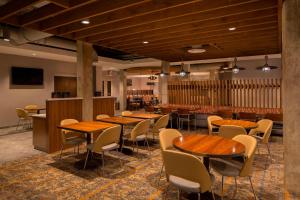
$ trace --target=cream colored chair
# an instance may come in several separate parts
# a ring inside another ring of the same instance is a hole
[[[26,109],[29,113],[36,114],[37,112],[37,110],[38,106],[33,104],[31,105],[29,105],[25,106],[25,111]]]
[[[66,145],[69,145],[74,146],[74,153],[77,145],[77,151],[79,155],[79,146],[86,141],[85,136],[81,133],[76,132],[68,130],[62,129],[61,132],[61,140],[62,138],[61,145],[61,149],[60,158],[61,160],[63,150]],[[79,122],[75,119],[65,119],[60,122],[60,125],[66,125],[78,123]]]
[[[96,116],[97,121],[98,120],[106,118],[109,118],[110,116],[106,114],[100,114]]]
[[[199,158],[193,155],[177,151],[171,150],[166,150],[162,152],[168,182],[178,188],[178,199],[180,199],[180,191],[182,190],[187,192],[191,192],[198,193],[198,199],[200,199],[200,193],[205,193],[203,192],[211,191],[213,195],[214,200],[214,194],[212,189],[212,185],[214,180],[214,177],[208,173],[207,169]],[[167,195],[167,190],[166,193]]]
[[[159,118],[154,125],[152,129],[152,133],[153,139],[154,140],[155,135],[159,135],[159,132],[167,127],[169,120],[169,114],[165,115]]]
[[[213,126],[211,123],[213,121],[217,120],[221,120],[224,118],[214,115],[210,116],[208,116],[207,119],[208,125],[208,129],[209,135],[218,134],[218,132],[214,132],[213,129],[218,127]]]
[[[245,152],[242,160],[234,159],[210,159],[210,165],[212,169],[213,169],[222,176],[222,198],[223,196],[224,175],[225,176],[230,177],[234,177],[236,186],[236,191],[237,189],[237,184],[236,177],[248,177],[248,178],[250,182],[253,194],[256,199],[256,196],[251,179],[252,168],[255,151],[257,144],[257,143],[256,139],[250,136],[246,135],[238,135],[233,138],[233,141],[234,140],[241,143],[245,146]]]
[[[101,133],[93,144],[89,144],[87,147],[88,151],[85,162],[84,166],[84,170],[85,169],[88,159],[89,153],[94,153],[92,152],[98,153],[102,155],[102,170],[104,167],[104,153],[107,152],[114,150],[119,149],[119,142],[121,131],[121,126],[118,125],[107,129],[106,129]],[[122,163],[120,157],[119,158],[119,159],[121,167],[122,167]]]
[[[268,119],[263,119],[257,122],[258,126],[257,128],[253,129],[250,130],[249,135],[253,136],[254,137],[259,140],[259,141],[267,146],[268,153],[271,160],[271,155],[269,145],[269,139],[272,131],[273,125],[273,121]],[[257,135],[259,134],[264,134],[261,136]]]
[[[231,139],[236,136],[239,135],[247,135],[247,134],[246,130],[242,127],[240,126],[228,125],[224,125],[219,128],[219,133],[218,135],[225,138]]]
[[[124,111],[120,114],[123,116],[128,116],[133,114],[133,112],[129,111]]]
[[[175,150],[175,148],[173,146],[173,140],[178,137],[181,137],[182,135],[178,130],[174,129],[162,129],[164,130],[160,131],[159,136],[160,146],[162,153],[166,150]],[[160,174],[158,181],[158,186],[162,175],[164,166],[164,162],[163,162],[161,167]]]
[[[32,127],[31,126],[31,117],[29,116],[27,111],[21,108],[16,108],[16,113],[18,117],[18,123],[16,129],[17,131],[19,127],[19,126],[23,126],[23,130],[24,128],[24,126],[25,128],[27,124],[28,128]]]
[[[130,141],[135,145],[137,149],[137,154],[138,152],[138,147],[139,149],[138,142],[140,141],[144,141],[147,145],[149,153],[150,155],[150,149],[147,137],[149,130],[151,121],[149,120],[144,120],[135,125],[135,126],[130,133],[126,135],[123,137]],[[133,147],[133,152],[134,150],[134,146]],[[124,139],[123,142],[124,144]]]

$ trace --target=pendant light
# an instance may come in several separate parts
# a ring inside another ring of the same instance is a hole
[[[181,67],[180,71],[179,71],[175,73],[180,75],[178,76],[184,77],[190,74],[190,72],[189,71],[185,71],[184,68],[184,62],[183,64],[182,62]]]
[[[235,56],[234,60],[234,64],[232,68],[232,73],[236,74],[240,72],[240,70],[244,70],[246,69],[242,67],[238,67],[236,64],[237,62],[237,58]]]
[[[265,59],[265,64],[262,66],[255,68],[258,70],[260,70],[267,73],[268,71],[269,73],[272,69],[276,69],[279,67],[275,66],[270,66],[268,63],[268,57],[266,54]]]

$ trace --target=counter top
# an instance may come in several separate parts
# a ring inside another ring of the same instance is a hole
[[[46,118],[46,114],[35,114],[30,116],[34,117],[41,118]]]

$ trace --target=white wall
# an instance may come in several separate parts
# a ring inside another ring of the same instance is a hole
[[[134,77],[128,76],[127,79],[132,79],[132,86],[128,86],[127,89],[128,90],[153,90],[154,95],[158,95],[159,91],[158,86],[158,79],[157,79],[153,81],[149,80],[148,77]],[[147,82],[155,82],[155,85],[153,86],[147,85]]]
[[[31,104],[36,104],[40,106],[45,106],[45,100],[51,97],[51,93],[54,89],[54,76],[57,75],[72,76],[76,76],[76,64],[43,59],[27,57],[11,55],[4,54],[0,54],[0,120],[0,127],[14,125],[16,124],[18,119],[16,115],[15,108],[19,107],[22,108],[26,105]],[[10,66],[31,67],[44,68],[44,86],[37,89],[29,86],[25,89],[10,89]]]

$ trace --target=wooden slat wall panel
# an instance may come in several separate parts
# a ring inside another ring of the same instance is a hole
[[[271,79],[250,79],[228,80],[211,80],[189,81],[173,80],[168,82],[169,104],[190,105],[192,104],[197,105],[228,106],[238,107],[261,108],[281,108],[282,103],[281,101],[282,97],[281,86],[281,79],[269,78]]]
[[[115,108],[115,99],[114,97],[100,98],[95,97],[93,100],[93,119],[96,119],[96,116],[100,114],[106,114],[110,116],[114,116]]]

